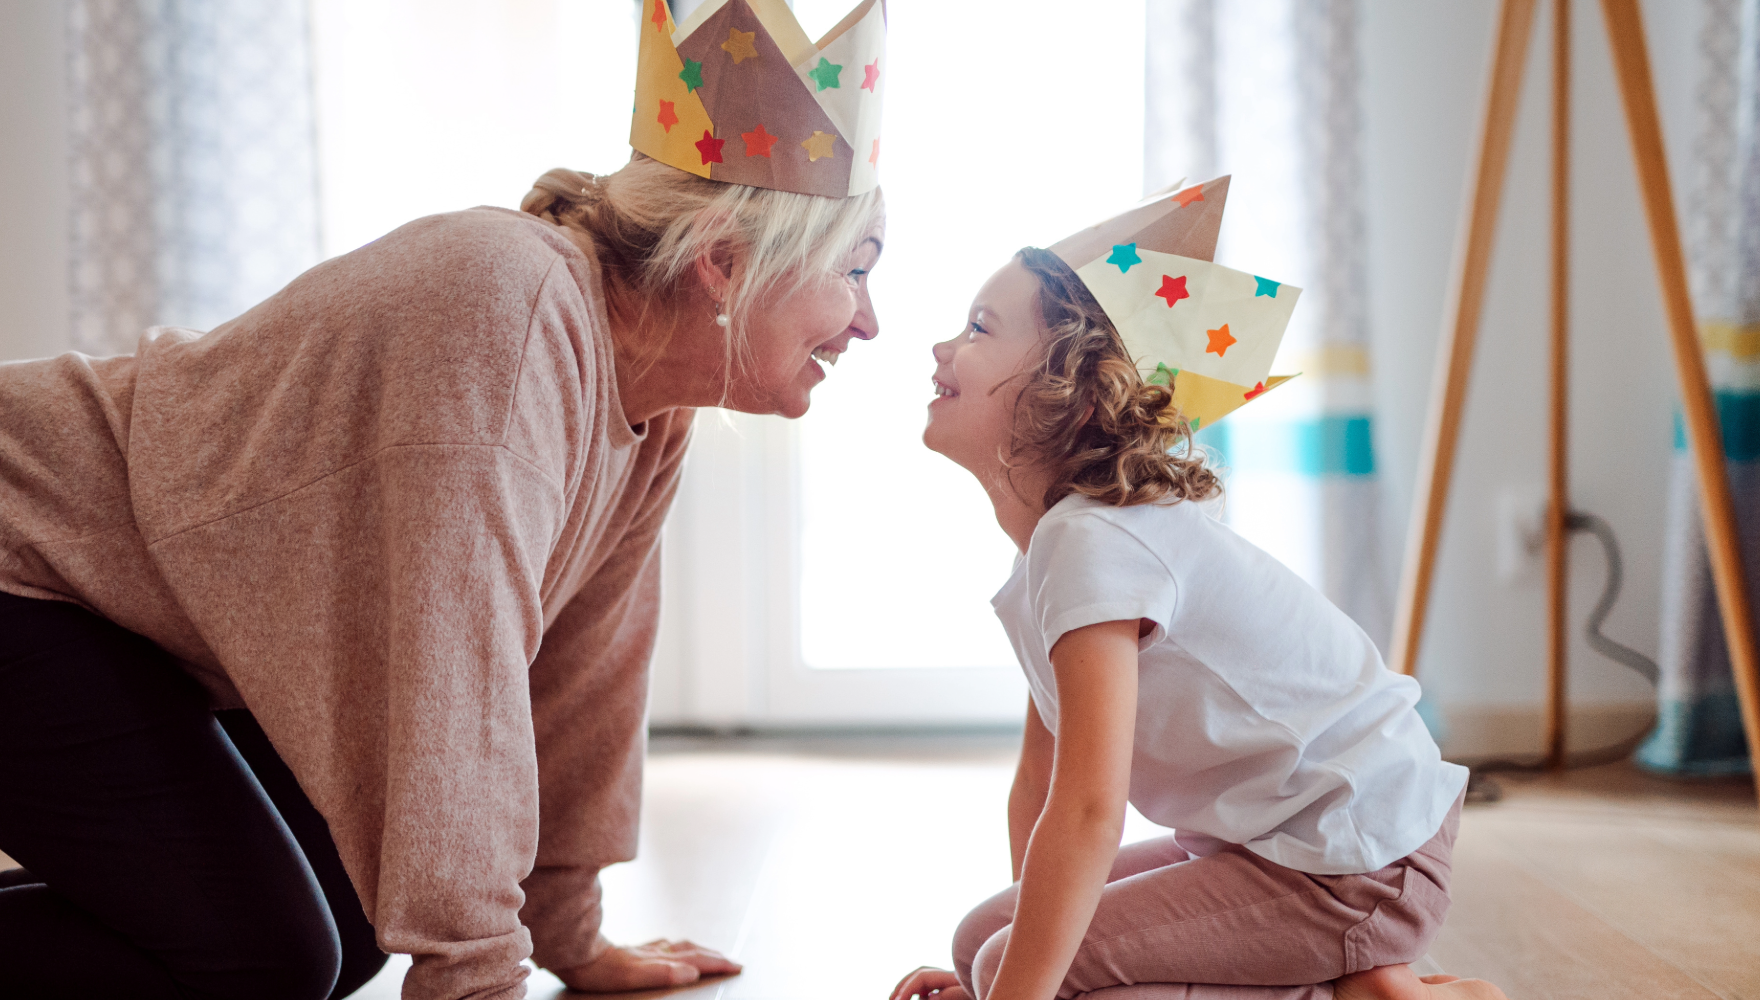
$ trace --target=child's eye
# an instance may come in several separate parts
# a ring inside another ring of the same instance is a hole
[[[976,334],[989,332],[980,324],[974,321],[970,325],[970,333],[975,336]]]

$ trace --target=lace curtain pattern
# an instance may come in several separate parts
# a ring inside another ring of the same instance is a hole
[[[317,188],[308,14],[304,0],[69,0],[67,5],[71,204],[71,323],[74,348],[96,355],[132,352],[143,329],[160,323],[206,330],[255,305],[319,259]]]
[[[1227,519],[1238,530],[1302,574],[1384,645],[1391,627],[1391,588],[1382,557],[1380,494],[1374,459],[1368,334],[1358,5],[1356,0],[1153,0],[1149,3],[1146,186],[1152,191],[1180,180],[1234,174],[1217,262],[1287,281],[1305,289],[1273,371],[1303,375],[1199,436],[1230,468]]]
[[[1684,216],[1694,305],[1717,405],[1751,593],[1760,602],[1760,416],[1760,0],[1701,0],[1694,129]],[[1664,553],[1658,728],[1639,752],[1639,761],[1654,770],[1684,774],[1741,773],[1751,768],[1711,577],[1692,464],[1677,415]]]

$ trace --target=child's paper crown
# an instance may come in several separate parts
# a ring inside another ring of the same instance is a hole
[[[705,0],[681,26],[673,23],[666,0],[644,0],[631,143],[635,150],[674,167],[719,181],[840,198],[868,192],[876,186],[884,73],[885,13],[883,0],[864,0],[816,44],[810,41],[783,0]]]
[[[1159,195],[1120,215],[1068,237],[1049,248],[1075,271],[1112,321],[1145,381],[1173,387],[1173,403],[1195,430],[1208,425],[1294,376],[1270,376],[1269,370],[1301,289],[1212,263],[1229,182],[1226,176],[1167,195]]]

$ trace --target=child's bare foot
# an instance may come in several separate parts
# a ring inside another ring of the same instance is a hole
[[[1335,1000],[1509,1000],[1502,990],[1487,981],[1443,975],[1419,977],[1405,964],[1381,967],[1345,976],[1335,981]]]

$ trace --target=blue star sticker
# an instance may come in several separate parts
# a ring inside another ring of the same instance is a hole
[[[1141,259],[1137,252],[1137,243],[1113,246],[1111,254],[1106,263],[1117,265],[1123,273],[1127,273],[1131,266],[1142,263]]]
[[[1275,298],[1281,283],[1258,276],[1254,276],[1257,286],[1255,297],[1266,296]]]

